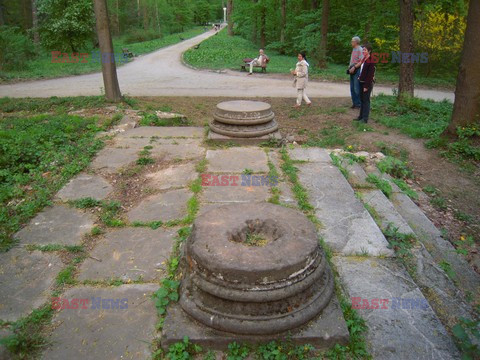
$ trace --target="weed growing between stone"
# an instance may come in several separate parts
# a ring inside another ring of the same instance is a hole
[[[382,179],[377,176],[374,174],[368,174],[367,179],[366,177],[367,182],[371,183],[376,186],[379,190],[381,190],[384,195],[388,198],[390,198],[393,192],[392,186],[388,180]]]

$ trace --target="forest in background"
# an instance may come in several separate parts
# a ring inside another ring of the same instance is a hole
[[[232,0],[232,18],[235,24],[233,32],[267,49],[276,50],[283,54],[294,55],[300,51],[306,51],[315,65],[325,66],[321,62],[343,64],[348,62],[351,50],[350,41],[353,36],[359,36],[363,42],[370,42],[377,53],[390,53],[400,50],[400,8],[398,0],[348,0]],[[416,1],[414,9],[414,52],[428,54],[428,62],[416,64],[417,70],[425,76],[440,76],[447,72],[457,74],[464,39],[468,1],[444,0]],[[386,66],[397,68],[400,66],[389,62]],[[326,41],[326,50],[321,49]]]
[[[349,44],[352,36],[357,35],[372,44],[377,53],[390,53],[399,50],[399,11],[398,0],[386,0],[381,2],[372,0],[352,0],[347,2],[339,0],[141,0],[107,0],[112,35],[117,38],[121,37],[125,44],[146,41],[185,31],[195,25],[202,25],[223,19],[223,7],[228,5],[234,25],[233,32],[266,49],[275,50],[282,54],[292,55],[299,51],[306,51],[317,65],[323,62],[343,64],[348,60],[350,51]],[[92,0],[0,0],[0,67],[6,70],[17,69],[43,51],[77,51],[96,47],[95,22]],[[466,24],[467,2],[463,0],[417,1],[414,24],[415,52],[428,54],[428,62],[417,64],[417,70],[425,76],[440,76],[446,72],[457,74]],[[398,64],[389,63],[385,66],[396,68]],[[326,50],[321,49],[325,40]],[[328,5],[326,15],[323,10]]]
[[[17,70],[27,66],[27,62],[50,51],[77,52],[90,50],[99,46],[95,29],[95,17],[92,0],[0,0],[0,70]],[[223,20],[222,0],[108,0],[111,34],[125,44],[129,44],[164,38],[169,35],[186,31],[196,25],[205,25],[211,22]]]

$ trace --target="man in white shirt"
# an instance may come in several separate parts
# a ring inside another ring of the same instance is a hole
[[[254,66],[263,66],[265,62],[268,58],[265,54],[263,49],[260,49],[259,52],[259,56],[252,61],[250,63],[250,70],[248,75],[252,75]]]
[[[352,102],[353,103],[352,108],[361,108],[360,91],[360,84],[358,78],[360,74],[359,69],[362,63],[363,57],[363,49],[360,45],[361,40],[357,35],[351,39],[352,51],[349,65],[350,81],[350,87]]]

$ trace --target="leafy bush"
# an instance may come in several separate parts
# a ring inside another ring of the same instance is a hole
[[[393,157],[387,156],[377,164],[378,168],[382,173],[386,173],[396,178],[402,179],[405,178],[412,178],[413,174],[412,170],[408,167],[407,163],[403,161]]]
[[[132,28],[134,29],[130,29],[124,37],[125,44],[129,44],[148,41],[160,38],[162,38],[162,34],[159,32],[153,29],[147,30],[136,28]]]
[[[38,15],[41,20],[39,28],[42,44],[46,49],[60,51],[65,51],[70,50],[75,52],[84,47],[86,43],[94,38],[95,18],[94,20],[93,2],[89,0],[63,1],[65,0],[44,0],[38,3]]]
[[[34,47],[32,42],[26,35],[22,34],[18,27],[0,26],[0,69],[10,70],[24,67],[27,61],[34,56]]]

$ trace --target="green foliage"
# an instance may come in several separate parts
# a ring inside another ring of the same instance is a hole
[[[430,139],[435,137],[442,133],[449,124],[453,107],[451,103],[447,101],[438,102],[416,98],[407,97],[400,102],[396,97],[379,94],[372,103],[372,112],[378,122],[389,127],[398,129],[402,132],[414,138],[425,138]]]
[[[0,70],[7,70],[18,69],[25,66],[27,61],[34,56],[34,46],[30,39],[20,31],[19,27],[0,26]]]
[[[444,260],[442,260],[438,265],[447,275],[447,276],[455,282],[456,280],[456,274],[454,270],[451,266],[451,264]]]
[[[182,342],[175,343],[169,347],[166,356],[167,359],[172,360],[184,360],[193,359],[195,355],[201,352],[202,348],[198,345],[190,343],[189,339],[186,335]]]
[[[310,133],[308,139],[305,143],[306,146],[321,147],[325,147],[344,146],[346,143],[346,138],[351,134],[346,129],[341,126],[332,123],[327,125],[328,126],[315,133]]]
[[[227,360],[242,360],[246,358],[249,354],[249,350],[248,346],[238,344],[235,342],[228,344],[228,347]]]
[[[95,22],[93,7],[93,2],[90,0],[79,0],[67,2],[60,0],[43,0],[38,2],[38,15],[41,20],[39,29],[41,36],[42,45],[48,50],[77,52],[84,47],[87,42],[92,40],[94,34]]]
[[[71,202],[73,206],[80,209],[84,209],[97,207],[102,205],[102,201],[87,197],[88,198],[83,198],[75,200]]]
[[[113,200],[106,202],[102,202],[102,210],[100,216],[100,218],[105,225],[111,227],[121,227],[125,226],[125,222],[117,217],[121,209],[121,203],[117,201]]]
[[[171,301],[177,302],[179,297],[178,290],[180,282],[169,279],[163,279],[160,288],[155,292],[153,296],[157,310],[160,315],[164,315],[166,312],[166,308]]]
[[[32,314],[18,320],[9,327],[13,334],[0,338],[0,344],[6,347],[9,351],[17,356],[17,358],[23,359],[30,358],[37,353],[39,349],[47,344],[47,340],[43,335],[41,331],[42,327],[49,323],[54,312],[49,304],[39,309],[33,310]]]
[[[367,182],[371,183],[376,186],[379,190],[381,190],[383,194],[389,198],[390,198],[393,192],[392,186],[388,180],[382,179],[380,178],[374,174],[368,174],[367,179],[366,177]]]
[[[32,117],[20,117],[14,116],[3,119],[0,123],[0,249],[5,250],[9,248],[13,242],[11,235],[15,232],[41,209],[50,203],[50,198],[72,177],[83,169],[103,144],[101,140],[95,138],[95,134],[99,129],[96,125],[96,119],[64,115],[40,115]]]
[[[9,113],[22,111],[35,112],[35,113],[48,112],[64,113],[68,109],[81,109],[99,107],[106,105],[105,96],[94,96],[86,97],[80,96],[78,97],[61,97],[39,98],[10,98],[6,97],[0,98],[0,111],[2,112]]]
[[[377,164],[378,169],[383,173],[386,173],[396,178],[400,179],[409,178],[413,178],[413,172],[408,166],[406,162],[393,157],[388,156],[383,159]]]
[[[389,243],[388,247],[394,250],[397,256],[403,259],[410,259],[412,256],[411,250],[416,243],[416,239],[412,234],[408,234],[400,233],[397,228],[393,227],[390,224],[384,232],[384,234],[387,239]]]
[[[452,332],[459,347],[462,352],[462,360],[472,360],[477,358],[480,350],[478,344],[480,340],[480,320],[472,320],[461,318],[459,322],[452,328]]]
[[[402,192],[411,198],[415,200],[416,200],[419,198],[418,193],[411,189],[405,181],[401,179],[393,178],[392,181],[394,183],[399,187]]]
[[[57,276],[56,281],[57,285],[60,286],[67,285],[71,285],[75,284],[74,273],[75,269],[73,265],[68,265],[65,269],[61,270]]]
[[[157,118],[159,117],[155,114],[151,113],[145,113],[139,123],[140,126],[184,126],[189,124],[188,120],[187,122],[183,117],[178,117],[163,119]]]
[[[273,341],[269,343],[264,345],[260,345],[256,350],[256,354],[259,359],[266,360],[279,360],[296,359],[300,360],[309,359],[309,355],[315,349],[310,345],[301,345],[297,346],[293,345],[290,341],[284,342],[279,342]]]
[[[343,165],[341,160],[338,156],[333,153],[331,153],[330,156],[332,160],[332,162],[340,171],[347,180],[349,176],[349,174],[347,170]]]

